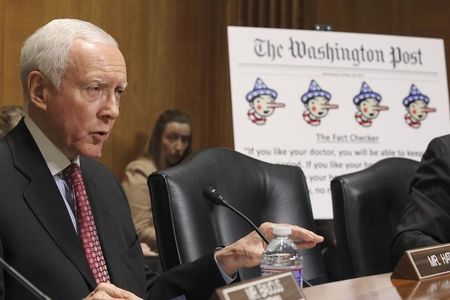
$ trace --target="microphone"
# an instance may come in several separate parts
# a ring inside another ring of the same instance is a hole
[[[222,195],[218,192],[216,188],[209,186],[203,189],[203,194],[206,198],[207,199],[217,205],[223,206],[226,207],[231,210],[235,213],[237,214],[250,224],[251,227],[253,227],[260,237],[269,245],[269,241],[256,225],[246,216],[227,202]]]
[[[225,200],[225,199],[217,190],[217,189],[211,186],[208,186],[203,189],[203,194],[205,198],[217,205],[223,206],[228,208],[237,214],[249,223],[266,243],[269,244],[269,241],[254,223],[246,216],[241,212],[235,208]],[[308,286],[313,287],[311,286],[313,285],[303,278],[303,282],[305,282]]]
[[[41,291],[10,265],[1,257],[0,258],[0,266],[4,269],[13,277],[32,293],[39,299],[47,300],[51,300],[51,298],[49,297]]]

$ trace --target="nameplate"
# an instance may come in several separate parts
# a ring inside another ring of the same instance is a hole
[[[211,297],[210,300],[289,300],[297,300],[306,299],[304,294],[297,284],[296,280],[291,272],[286,272],[279,274],[261,277],[240,282],[240,283],[233,284],[217,289]]]
[[[420,248],[405,251],[393,272],[391,278],[398,279],[408,279],[419,280],[445,274],[450,274],[450,243],[446,244]]]

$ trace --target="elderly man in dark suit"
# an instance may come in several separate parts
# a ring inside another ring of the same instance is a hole
[[[123,191],[111,172],[94,159],[98,157],[118,115],[120,98],[127,85],[125,61],[114,38],[93,24],[79,20],[63,19],[53,21],[38,30],[26,40],[21,52],[21,77],[27,115],[0,143],[0,255],[40,289],[54,299],[137,299],[141,297],[164,299],[183,295],[189,299],[205,299],[216,288],[231,280],[238,268],[259,265],[264,242],[253,232],[233,244],[189,264],[180,266],[160,276],[144,271],[143,257]],[[32,294],[5,272],[0,278],[0,299],[32,299]],[[312,247],[323,238],[293,225],[293,239],[302,239],[304,248]],[[262,224],[262,229],[271,238],[271,224]]]
[[[403,216],[400,220],[396,230],[396,234],[391,249],[391,258],[394,265],[398,262],[405,250],[434,245],[450,242],[450,135],[446,135],[432,140],[423,156],[420,164],[412,181],[410,193],[411,201],[406,205]]]

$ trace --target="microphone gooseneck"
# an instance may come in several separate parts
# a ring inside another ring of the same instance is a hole
[[[246,216],[226,201],[222,195],[218,192],[216,188],[209,186],[205,188],[204,187],[203,194],[206,199],[207,199],[217,205],[220,205],[226,207],[231,210],[242,218],[250,224],[251,226],[266,243],[269,244],[269,241],[256,225]]]
[[[227,202],[223,196],[217,190],[217,189],[211,186],[208,186],[203,189],[203,193],[204,197],[213,203],[217,205],[220,205],[228,208],[248,222],[255,230],[264,241],[269,245],[269,241],[265,236],[253,222],[246,216]],[[307,280],[303,279],[303,283],[304,281],[308,286],[312,287],[313,285],[308,282]]]

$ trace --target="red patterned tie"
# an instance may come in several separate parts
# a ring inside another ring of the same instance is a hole
[[[104,282],[109,282],[110,280],[107,268],[99,240],[96,227],[88,197],[86,191],[80,168],[77,164],[73,163],[63,171],[63,176],[71,189],[73,197],[76,217],[78,225],[78,232],[81,239],[86,257],[90,268],[95,278],[97,284]]]

